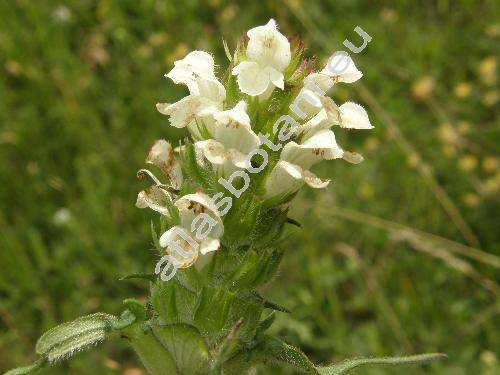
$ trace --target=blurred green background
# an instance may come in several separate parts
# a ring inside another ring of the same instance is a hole
[[[500,135],[498,74],[500,30],[499,1],[448,0],[430,1],[228,1],[100,0],[63,1],[1,0],[0,7],[0,371],[33,361],[36,338],[55,324],[97,311],[119,313],[124,297],[147,297],[147,285],[117,279],[132,272],[151,270],[156,258],[152,249],[149,222],[155,216],[133,206],[141,186],[134,177],[154,139],[181,137],[155,109],[155,102],[178,100],[185,92],[162,77],[179,57],[196,48],[214,52],[222,69],[227,65],[221,42],[224,37],[232,49],[245,30],[275,17],[284,33],[301,37],[309,44],[309,53],[323,61],[349,38],[355,45],[360,40],[352,29],[358,24],[374,38],[367,48],[353,59],[365,75],[361,83],[337,87],[333,97],[340,102],[350,99],[366,105],[376,130],[368,132],[337,132],[341,146],[364,153],[366,161],[356,167],[340,162],[323,163],[316,172],[335,181],[327,191],[305,191],[297,198],[291,216],[304,224],[286,244],[287,252],[277,281],[262,292],[292,310],[291,315],[281,314],[273,330],[300,347],[316,362],[326,363],[360,355],[393,355],[437,350],[449,354],[448,362],[417,368],[361,370],[357,373],[500,374]],[[141,374],[140,365],[125,343],[117,339],[76,357],[67,364],[46,370],[46,374]],[[287,370],[267,368],[260,373],[279,373]]]

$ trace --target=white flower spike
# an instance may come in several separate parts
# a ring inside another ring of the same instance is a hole
[[[356,165],[364,159],[359,153],[344,150],[337,142],[332,126],[350,129],[373,129],[364,107],[349,101],[339,106],[326,94],[337,82],[354,83],[363,75],[346,52],[337,52],[331,56],[326,66],[321,71],[313,71],[303,58],[303,51],[300,46],[292,52],[297,54],[292,67],[291,45],[287,38],[279,32],[275,21],[271,19],[267,24],[253,28],[247,32],[248,42],[244,51],[238,51],[233,55],[236,60],[226,73],[235,76],[239,91],[231,87],[230,96],[227,101],[225,87],[216,77],[214,59],[208,52],[194,51],[174,63],[174,68],[165,76],[174,82],[188,86],[189,95],[173,104],[161,103],[157,105],[158,111],[170,117],[171,126],[189,129],[193,142],[196,159],[182,158],[182,162],[195,163],[231,192],[230,188],[235,177],[248,176],[240,192],[255,182],[255,193],[271,205],[286,204],[304,184],[314,188],[326,188],[331,180],[319,178],[309,169],[323,160],[343,159]],[[158,211],[172,220],[178,217],[172,213],[177,207],[180,223],[167,231],[161,237],[160,242],[177,267],[187,267],[193,264],[200,255],[219,249],[225,226],[213,201],[201,192],[177,197],[178,191],[186,191],[191,185],[183,186],[181,169],[172,155],[172,149],[166,141],[158,141],[151,150],[147,160],[161,169],[169,178],[171,186],[166,186],[147,170],[141,170],[152,178],[155,185],[139,194],[137,205]],[[290,112],[284,114],[272,125],[273,107],[266,100],[276,87],[284,91],[287,97],[295,99],[301,111],[299,115],[289,104],[289,109],[302,119],[288,119]],[[262,170],[266,170],[261,179],[251,180],[247,173],[257,173],[248,156],[259,152],[265,153]],[[185,167],[186,179],[201,187],[206,188],[203,176],[198,176],[193,163],[193,171]],[[293,87],[285,87],[284,72],[290,69]],[[258,99],[251,98],[252,116],[247,113],[247,95]],[[304,76],[300,91],[296,95],[295,90]],[[176,149],[182,156],[186,145]],[[256,129],[263,133],[257,136]],[[266,147],[259,149],[264,142]]]
[[[272,19],[266,25],[253,28],[246,33],[249,38],[246,52],[247,60],[241,62],[232,70],[232,74],[238,76],[237,80],[239,87],[242,92],[251,96],[257,96],[263,94],[271,87],[277,87],[284,90],[284,77],[283,72],[289,64],[291,57],[290,44],[286,37],[277,30],[276,22]]]

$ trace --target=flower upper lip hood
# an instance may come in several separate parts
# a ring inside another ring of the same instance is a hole
[[[271,19],[266,25],[257,27],[250,29],[247,33],[249,40],[247,47],[247,57],[249,61],[257,62],[263,66],[269,66],[279,71],[283,71],[287,67],[290,62],[291,57],[290,44],[287,38],[282,34],[278,32],[276,23],[274,19]]]
[[[222,143],[225,147],[235,149],[245,154],[258,147],[261,143],[258,136],[253,131],[250,124],[250,119],[246,111],[246,104],[244,101],[240,101],[234,108],[226,111],[220,112],[214,116],[216,123],[214,138]]]
[[[253,28],[246,33],[249,39],[246,51],[247,60],[241,62],[233,68],[232,74],[238,76],[237,80],[239,87],[242,92],[251,96],[255,96],[260,95],[267,91],[271,85],[284,90],[284,77],[283,72],[289,64],[291,59],[291,55],[290,44],[287,38],[277,30],[276,22],[272,19],[266,25]]]
[[[174,68],[168,73],[164,75],[177,84],[186,84],[188,87],[191,93],[196,93],[197,89],[197,81],[199,77],[205,80],[217,80],[215,75],[214,68],[215,66],[213,58],[209,53],[202,51],[192,51],[185,58],[174,62]]]

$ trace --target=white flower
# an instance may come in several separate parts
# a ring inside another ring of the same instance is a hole
[[[171,79],[175,83],[187,85],[190,94],[177,102],[172,104],[166,103],[158,103],[157,108],[160,113],[170,116],[171,125],[178,128],[182,128],[187,127],[195,139],[203,139],[204,137],[198,126],[205,126],[209,134],[213,129],[214,120],[213,118],[214,114],[221,110],[223,102],[226,96],[226,92],[224,87],[217,79],[214,72],[214,62],[212,57],[208,53],[201,51],[193,51],[183,59],[175,62],[174,67],[166,76]]]
[[[219,213],[212,200],[205,194],[199,192],[186,195],[177,200],[175,204],[179,210],[180,224],[171,228],[161,235],[159,240],[160,246],[165,247],[167,255],[171,255],[176,262],[175,266],[179,268],[185,268],[190,266],[195,262],[200,252],[203,255],[216,250],[220,247],[220,242],[219,238],[223,235],[224,230],[222,221]]]
[[[196,92],[196,82],[199,77],[205,80],[216,80],[214,69],[214,61],[212,57],[209,53],[202,51],[192,51],[183,59],[174,62],[174,68],[168,73],[165,76],[171,79],[175,84],[186,84],[188,87],[191,93]]]
[[[172,197],[168,190],[169,188],[180,189],[183,181],[182,171],[179,162],[175,159],[172,147],[169,142],[162,140],[157,140],[151,148],[146,159],[146,163],[156,165],[169,180],[169,184],[164,184],[150,171],[146,169],[141,169],[137,175],[141,178],[148,176],[154,181],[154,185],[140,192],[137,197],[136,206],[140,208],[150,208],[163,215],[170,217],[170,213],[168,208],[172,203]]]
[[[169,179],[171,186],[175,189],[180,189],[183,179],[181,166],[175,158],[171,144],[165,140],[161,139],[156,141],[151,148],[146,159],[146,163],[152,164],[159,168]]]
[[[200,139],[201,135],[197,127],[197,120],[201,120],[209,132],[213,126],[213,115],[222,109],[222,104],[225,98],[225,88],[219,81],[208,81],[198,77],[195,86],[196,90],[186,97],[173,104],[163,103],[158,103],[157,108],[160,113],[170,116],[170,122],[172,126],[179,128],[183,128],[187,126],[195,138]]]
[[[161,246],[166,248],[167,255],[171,257],[170,259],[173,265],[177,268],[187,268],[194,264],[199,255],[199,243],[193,240],[190,233],[186,229],[181,226],[174,226],[162,234],[159,241]]]
[[[190,229],[191,232],[196,234],[196,239],[199,241],[203,241],[206,239],[210,239],[209,243],[213,244],[214,239],[218,242],[219,238],[223,235],[224,229],[221,217],[219,211],[210,197],[203,193],[197,191],[197,193],[185,195],[177,200],[175,204],[179,210],[179,215],[182,226]],[[211,224],[204,226],[195,221],[196,217],[201,214],[205,214]],[[211,246],[205,250],[200,249],[203,255],[207,252],[216,250],[219,247],[214,248]]]
[[[326,188],[330,182],[330,180],[320,178],[311,172],[302,168],[299,166],[280,159],[269,175],[266,181],[264,198],[267,199],[278,198],[282,199],[298,191],[304,183],[313,188]]]
[[[279,159],[295,164],[296,164],[305,169],[308,169],[324,159],[327,160],[342,158],[343,154],[343,150],[337,145],[333,131],[326,129],[322,129],[303,141],[301,144],[291,141],[284,146]]]
[[[330,97],[322,97],[323,108],[319,110],[315,116],[296,129],[296,135],[302,136],[302,140],[309,139],[315,139],[318,133],[329,134],[328,137],[333,141],[334,135],[325,132],[333,125],[337,125],[343,128],[354,129],[372,129],[373,127],[370,122],[367,114],[363,107],[358,104],[350,102],[345,103],[338,107]],[[341,157],[346,161],[353,164],[358,164],[363,161],[363,156],[357,153],[343,150]]]
[[[136,203],[136,207],[141,208],[149,208],[165,216],[170,217],[170,215],[168,207],[171,203],[171,199],[170,194],[166,191],[160,186],[154,185],[140,192],[138,195]]]
[[[328,97],[321,97],[319,100],[322,106],[319,109],[309,120],[296,129],[297,134],[303,134],[307,139],[319,130],[332,128],[331,126],[336,125],[343,128],[360,130],[365,129],[372,129],[373,127],[370,122],[366,111],[361,105],[351,102],[347,102],[338,107],[334,101]],[[310,108],[318,109],[318,108],[310,105]],[[315,113],[311,109],[310,113]]]
[[[362,77],[362,72],[358,70],[349,55],[341,52],[337,52],[331,56],[328,63],[321,72],[309,74],[304,80],[304,86],[298,95],[307,96],[308,100],[303,100],[302,109],[308,117],[314,116],[324,108],[332,125],[339,125],[340,127],[352,129],[369,129],[373,128],[370,122],[367,114],[363,107],[358,104],[351,102],[344,103],[339,108],[331,98],[320,94],[310,87],[317,86],[326,94],[335,82],[340,82],[353,83]]]
[[[233,68],[232,74],[238,76],[237,80],[239,87],[242,92],[251,96],[256,96],[264,93],[271,85],[284,90],[284,77],[283,72],[289,64],[291,57],[290,44],[285,36],[277,30],[276,23],[272,18],[266,25],[253,28],[247,32],[249,39],[246,52],[247,60],[243,61]]]
[[[195,145],[216,168],[220,174],[227,176],[236,168],[247,168],[250,162],[247,156],[249,152],[259,147],[261,143],[259,138],[253,131],[250,124],[250,119],[246,111],[246,102],[240,101],[235,107],[229,110],[219,112],[214,115],[215,123],[213,135],[213,139],[197,142]]]
[[[333,87],[334,83],[340,82],[349,83],[353,83],[360,79],[363,75],[361,71],[357,69],[351,57],[346,52],[335,52],[328,60],[328,62],[324,68],[319,72],[315,72],[308,75],[304,80],[305,85],[313,83],[319,87],[324,91],[327,92]]]
[[[303,135],[301,145],[293,141],[287,143],[284,147],[280,155],[280,159],[268,177],[265,188],[265,198],[284,197],[295,192],[305,183],[313,188],[323,188],[327,187],[330,181],[318,177],[309,170],[311,167],[324,159],[329,160],[341,158],[344,156],[344,152],[337,144],[333,131],[325,128],[310,134]],[[326,114],[323,110],[324,117],[326,120]]]
[[[258,136],[252,130],[249,117],[246,111],[246,104],[244,101],[240,101],[234,108],[226,111],[220,112],[214,116],[216,123],[214,138],[221,143],[227,148],[235,149],[245,154],[256,148],[261,144]]]
[[[360,79],[363,75],[363,73],[357,69],[351,57],[347,53],[343,52],[335,52],[329,59],[327,64],[324,68],[320,73],[333,78],[334,82],[338,82],[353,83]]]
[[[373,127],[370,122],[368,115],[365,109],[360,105],[356,103],[350,102],[346,102],[339,107],[339,111],[340,119],[339,125],[344,128],[353,129],[372,129]]]

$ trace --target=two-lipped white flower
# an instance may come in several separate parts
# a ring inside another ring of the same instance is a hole
[[[176,190],[181,188],[183,180],[182,170],[179,162],[175,159],[172,147],[170,143],[164,140],[157,140],[151,148],[146,159],[146,163],[154,165],[161,170],[164,176],[168,179],[168,183],[164,184],[150,171],[142,168],[139,172],[139,176],[149,176],[155,184],[140,192],[137,197],[136,206],[140,208],[150,208],[166,216],[170,216],[168,207],[172,200],[171,194],[168,191],[169,187]]]
[[[160,169],[169,180],[170,186],[176,189],[180,189],[183,181],[183,178],[181,166],[175,157],[173,149],[170,143],[165,140],[162,139],[155,141],[148,154],[146,159],[146,163],[154,165]]]
[[[294,141],[289,142],[284,146],[280,155],[280,159],[271,172],[266,183],[266,198],[271,198],[279,196],[285,196],[298,190],[305,183],[313,188],[323,188],[327,187],[330,181],[326,179],[321,179],[309,170],[314,165],[325,159],[326,160],[338,159],[343,157],[344,151],[338,146],[333,131],[326,129],[321,129],[315,132],[312,132],[303,136],[300,144]]]
[[[326,188],[329,184],[330,180],[326,179],[322,179],[318,177],[313,173],[308,170],[304,170],[303,168],[296,164],[291,163],[280,159],[270,173],[266,181],[264,199],[270,199],[277,198],[282,199],[298,191],[304,183],[313,188]]]
[[[195,143],[195,147],[201,151],[205,157],[215,168],[219,175],[229,176],[236,168],[244,169],[250,165],[250,161],[247,156],[249,152],[259,147],[261,143],[258,137],[251,128],[250,119],[246,111],[247,107],[245,101],[239,101],[234,108],[224,111],[219,112],[214,115],[215,122],[213,134],[213,138]]]
[[[339,106],[329,97],[325,95],[333,86],[336,82],[353,83],[360,79],[364,75],[357,68],[349,55],[342,52],[335,52],[329,59],[328,63],[319,73],[315,72],[308,75],[304,80],[304,86],[298,96],[307,97],[304,101],[304,112],[308,118],[318,115],[323,122],[324,113],[320,113],[323,109],[326,113],[328,126],[337,125],[343,128],[354,129],[369,129],[373,128],[370,122],[366,111],[361,105],[351,102],[347,102]],[[322,95],[318,90],[313,89],[314,85],[324,92]],[[317,119],[312,122],[321,122]]]
[[[170,116],[171,125],[178,128],[182,128],[187,127],[195,139],[202,139],[203,137],[198,126],[205,126],[209,133],[213,130],[214,114],[221,110],[226,96],[226,92],[224,86],[217,80],[214,70],[214,61],[211,55],[202,51],[193,51],[187,55],[184,59],[174,62],[174,68],[165,76],[171,79],[175,83],[180,84],[184,84],[188,87],[190,94],[177,102],[172,104],[166,103],[158,103],[157,108],[160,113]]]
[[[241,62],[233,68],[232,74],[237,76],[238,86],[242,92],[251,96],[258,96],[275,87],[284,89],[284,77],[283,72],[290,63],[291,57],[290,44],[286,37],[277,30],[276,22],[272,19],[265,25],[250,29],[247,33],[249,40],[246,51],[246,56],[247,60]]]
[[[180,224],[172,227],[162,234],[159,240],[160,246],[164,247],[173,265],[178,268],[186,268],[192,265],[197,259],[200,254],[204,255],[210,252],[217,250],[220,246],[220,238],[223,234],[224,228],[219,212],[210,197],[200,192],[196,192],[198,193],[185,195],[177,200],[175,204],[179,212]]]

